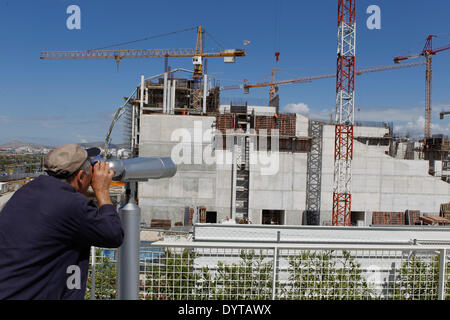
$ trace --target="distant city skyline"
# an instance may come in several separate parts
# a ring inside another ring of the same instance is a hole
[[[202,0],[192,3],[179,0],[169,2],[85,0],[0,1],[0,35],[3,42],[0,83],[0,144],[15,140],[51,145],[104,140],[115,111],[138,84],[141,73],[147,76],[162,73],[165,59],[122,59],[118,71],[113,60],[91,59],[69,60],[40,60],[40,52],[44,50],[86,50],[153,36],[202,25],[207,30],[206,49],[245,48],[247,57],[237,58],[235,64],[224,64],[221,58],[208,60],[208,74],[224,85],[242,84],[244,79],[253,82],[270,81],[271,69],[279,68],[275,75],[277,80],[332,73],[336,70],[337,0],[311,2],[303,1],[229,1],[225,4]],[[450,2],[443,0],[418,1],[358,0],[357,5],[357,69],[392,64],[395,56],[421,53],[428,34],[438,34],[433,44],[436,48],[450,44]],[[356,120],[393,121],[395,132],[423,135],[425,94],[425,66],[367,74],[356,78]],[[335,108],[335,78],[330,78],[307,83],[279,86],[281,110],[301,113],[315,119],[329,119]],[[433,134],[450,134],[450,119],[439,120],[439,112],[450,110],[449,80],[450,50],[436,55],[433,60]],[[195,30],[124,45],[116,48],[193,48],[195,44]],[[231,98],[268,100],[268,88],[253,88],[247,96],[241,90],[223,91],[224,101]],[[381,29],[370,30],[365,23],[370,16],[365,10],[372,5],[378,5],[381,11]],[[81,18],[80,29],[69,29],[66,21],[71,16],[66,11],[70,5],[79,5]],[[191,59],[169,59],[170,66],[192,69]],[[123,143],[122,134],[119,123],[112,136],[112,143]],[[275,52],[280,52],[279,61],[275,61]]]

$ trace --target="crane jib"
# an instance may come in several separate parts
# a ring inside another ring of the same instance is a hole
[[[120,58],[133,58],[156,57],[192,57],[197,55],[193,49],[188,48],[186,49],[147,49],[101,50],[71,51],[45,51],[41,52],[41,59],[66,59],[89,58],[112,58],[116,59]],[[205,52],[200,54],[200,56],[207,57],[216,57],[239,56],[245,56],[245,51],[240,49],[235,49],[231,50],[228,50],[224,52]]]

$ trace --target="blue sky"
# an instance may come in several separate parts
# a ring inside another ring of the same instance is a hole
[[[202,25],[224,48],[242,48],[244,39],[252,42],[245,47],[248,56],[237,59],[236,64],[224,64],[221,58],[208,60],[208,72],[224,85],[240,84],[244,78],[254,82],[270,79],[271,68],[282,68],[275,76],[279,80],[297,77],[334,73],[336,68],[337,0],[307,1],[234,1],[154,1],[132,0],[127,1],[79,0],[8,1],[0,0],[0,37],[1,41],[0,78],[0,143],[16,140],[54,144],[103,140],[115,111],[122,102],[122,98],[133,91],[141,74],[149,76],[162,72],[164,59],[156,58],[122,60],[118,72],[113,60],[39,60],[41,50],[78,50],[91,49]],[[357,4],[357,68],[390,65],[394,56],[419,53],[423,48],[427,34],[439,34],[434,47],[450,45],[450,2],[446,0],[359,0]],[[394,121],[398,132],[423,133],[425,89],[425,66],[415,68],[367,74],[357,78],[355,107],[361,109],[356,114],[357,120]],[[280,106],[300,111],[314,118],[329,118],[335,107],[335,79],[327,79],[305,84],[287,85],[280,87]],[[450,49],[435,56],[433,62],[433,133],[450,134],[450,119],[439,120],[439,111],[450,110]],[[195,30],[125,46],[121,48],[191,48],[195,46]],[[81,30],[70,30],[66,28],[67,6],[75,4],[81,8]],[[381,30],[370,30],[366,27],[367,7],[375,4],[381,8]],[[240,90],[226,92],[223,96],[262,101],[268,98],[268,88],[257,88],[245,96]],[[169,60],[172,67],[193,68],[190,59],[179,58]],[[206,49],[215,50],[221,49],[212,39],[207,37]],[[121,136],[119,129],[113,136],[113,142],[121,143]],[[275,63],[274,51],[280,51],[280,61]]]

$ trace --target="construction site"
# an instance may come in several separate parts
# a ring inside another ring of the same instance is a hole
[[[196,222],[219,223],[228,218],[243,223],[289,225],[333,225],[333,190],[335,139],[335,125],[307,118],[299,114],[277,114],[278,106],[215,105],[218,90],[212,90],[206,101],[206,112],[196,109],[171,107],[173,111],[160,112],[165,109],[162,99],[153,105],[145,105],[141,115],[137,104],[135,114],[140,127],[133,130],[139,156],[170,156],[180,141],[174,141],[172,134],[180,127],[193,135],[205,136],[205,132],[212,129],[211,141],[183,141],[182,151],[188,150],[189,161],[178,164],[178,174],[172,179],[139,183],[138,199],[143,213],[143,221],[150,225],[152,219],[169,219],[173,224],[190,225]],[[407,142],[394,139],[389,123],[355,124],[353,134],[352,188],[352,202],[350,217],[347,225],[360,226],[394,224],[419,224],[419,216],[444,216],[440,205],[448,202],[449,186],[447,179],[446,161],[448,153],[443,136],[426,140],[434,144]],[[274,129],[278,129],[277,171],[264,175],[264,165],[255,160],[270,152],[271,140],[270,132]],[[215,162],[206,165],[202,160],[203,150],[213,150]],[[164,90],[144,81],[144,92],[148,92],[149,102],[154,91]],[[175,96],[179,95],[182,100],[184,87],[175,88]],[[267,139],[268,148],[259,150],[262,139]],[[200,150],[200,160],[196,161],[194,150]],[[218,159],[228,158],[234,160],[225,164]]]
[[[84,299],[155,300],[178,300],[184,303],[181,309],[162,311],[175,316],[190,314],[186,301],[239,300],[446,300],[450,299],[449,229],[450,223],[450,142],[450,107],[442,63],[450,52],[450,32],[445,40],[439,33],[449,26],[424,19],[438,14],[449,5],[442,0],[439,7],[410,2],[409,12],[394,1],[356,9],[357,0],[336,0],[329,4],[286,2],[285,17],[278,15],[281,5],[262,1],[257,5],[237,2],[233,5],[172,3],[116,3],[110,8],[121,20],[110,25],[93,14],[103,13],[104,4],[70,5],[65,29],[35,44],[44,47],[75,45],[72,51],[40,51],[40,73],[29,86],[36,103],[59,105],[55,113],[23,120],[0,114],[1,124],[13,119],[38,137],[37,128],[81,143],[84,164],[68,176],[45,169],[44,158],[37,169],[0,176],[0,216],[18,220],[10,205],[19,197],[22,184],[32,188],[45,173],[61,179],[92,200],[99,207],[90,222],[69,222],[76,240],[61,239],[62,246],[78,246],[79,229],[86,227],[89,239],[83,243],[83,278],[67,289],[83,291]],[[137,30],[154,32],[150,37],[108,45],[98,40],[115,42]],[[23,234],[24,241],[35,253],[58,246],[49,240],[43,248]],[[47,221],[47,201],[32,218],[51,227],[57,223]],[[394,19],[386,13],[386,33],[376,22],[383,7],[395,13]],[[76,16],[90,11],[87,30],[76,29]],[[109,248],[109,242],[90,240],[107,228],[104,238],[122,238]],[[17,224],[25,223],[36,207],[27,207]],[[270,47],[270,19],[275,20],[273,54]],[[99,175],[106,179],[102,190],[94,189]],[[357,14],[361,12],[367,24],[357,28]],[[277,45],[277,36],[286,32],[284,47]],[[153,49],[139,49],[146,40],[153,40]],[[18,151],[4,149],[9,161]],[[83,189],[73,187],[74,172]],[[100,218],[105,220],[105,229],[94,226]],[[74,59],[80,64],[63,70],[62,65],[70,65]],[[243,44],[223,46],[218,40]],[[173,31],[188,22],[192,28]],[[101,142],[87,142],[102,133]],[[108,182],[110,200],[101,202],[101,195],[108,195]],[[84,46],[99,47],[91,50],[77,50]],[[114,218],[117,233],[110,230]],[[211,35],[208,24],[220,37]],[[416,29],[404,27],[414,21]],[[178,36],[173,43],[166,36]],[[47,94],[39,85],[47,86]],[[80,35],[85,42],[76,42]],[[416,19],[423,16],[423,24]]]
[[[387,225],[450,224],[449,210],[450,162],[448,137],[441,134],[433,135],[431,131],[432,89],[432,57],[450,47],[434,48],[432,34],[427,38],[424,49],[416,56],[394,57],[395,64],[361,70],[355,69],[355,24],[354,1],[347,1],[352,5],[340,9],[338,38],[337,73],[275,81],[273,68],[271,81],[230,86],[223,86],[206,72],[206,60],[221,57],[225,63],[234,63],[245,56],[244,49],[229,49],[218,52],[203,52],[204,29],[197,27],[196,49],[108,50],[76,51],[44,51],[40,59],[111,58],[119,62],[124,58],[160,57],[165,59],[164,72],[150,76],[142,76],[134,91],[125,98],[125,102],[117,111],[106,138],[106,150],[114,126],[120,119],[125,127],[125,140],[133,156],[148,157],[179,156],[178,171],[174,178],[138,183],[137,198],[142,211],[142,225],[187,226],[197,223],[219,223],[226,222],[250,224],[354,226]],[[397,69],[418,67],[426,65],[425,138],[416,140],[395,136],[391,122],[355,121],[354,95],[358,76],[375,72],[393,72]],[[308,118],[300,114],[283,113],[279,105],[278,87],[285,85],[314,81],[336,77],[336,111],[329,121]],[[221,104],[221,93],[228,90],[242,90],[247,94],[251,88],[269,87],[270,96],[267,105],[251,105],[246,102]],[[191,57],[194,69],[170,68],[168,58]],[[425,62],[399,63],[412,58],[425,58]],[[203,158],[207,153],[209,162]],[[442,112],[441,119],[448,113]]]

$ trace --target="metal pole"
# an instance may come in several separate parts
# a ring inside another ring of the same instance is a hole
[[[272,283],[272,300],[275,300],[276,290],[277,273],[278,265],[278,259],[279,251],[278,246],[277,244],[274,248],[273,267],[273,273],[272,278],[273,276]],[[279,242],[280,232],[279,230],[277,233],[277,237],[278,241],[276,242]]]
[[[446,284],[446,275],[447,263],[446,259],[447,251],[446,249],[442,249],[441,251],[440,249],[440,255],[439,274],[438,295],[438,300],[445,300]]]
[[[272,300],[275,300],[276,292],[277,275],[278,268],[279,264],[279,250],[278,245],[274,247],[274,253],[273,272],[272,292]],[[280,231],[277,231],[277,242],[279,245],[280,241],[281,233]]]
[[[95,248],[93,245],[91,248],[91,260],[92,258],[91,265],[91,300],[95,300],[95,282],[96,272],[95,268],[96,254]]]
[[[140,221],[141,217],[140,213],[140,209],[136,204],[135,198],[136,182],[129,182],[129,189],[130,195],[127,204],[119,210],[119,214],[124,232],[124,240],[122,245],[118,251],[118,300],[138,300],[139,294],[139,267],[140,231]]]

